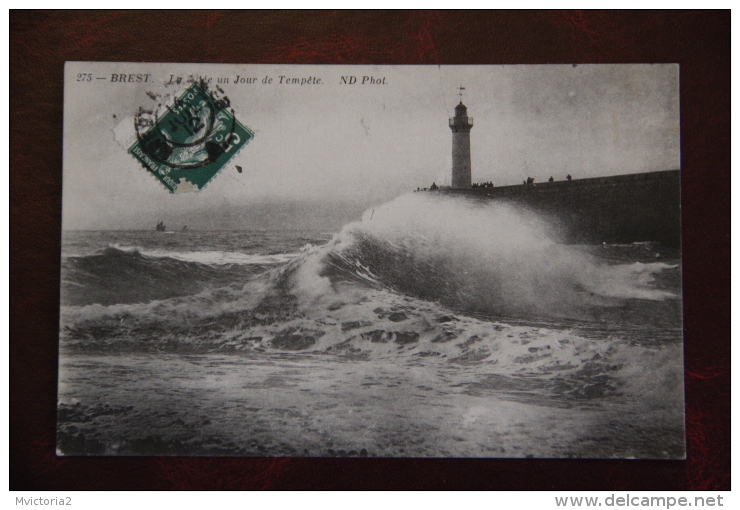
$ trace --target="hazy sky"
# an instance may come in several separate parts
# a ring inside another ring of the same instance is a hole
[[[191,228],[316,228],[333,230],[359,217],[365,209],[430,183],[450,184],[452,136],[446,119],[454,114],[460,84],[466,88],[463,100],[474,120],[471,139],[473,181],[492,181],[497,185],[518,184],[529,175],[542,182],[551,176],[562,180],[569,172],[575,178],[680,168],[678,65],[432,66],[303,66],[158,64],[67,63],[65,90],[63,221],[64,229],[151,229],[160,218],[172,229],[187,223]],[[200,192],[171,194],[114,140],[113,130],[120,122],[129,122],[140,107],[154,107],[146,92],[173,93],[185,87],[164,87],[171,75],[187,77],[192,74],[229,78],[231,83],[222,85],[239,120],[255,132],[255,138]],[[153,83],[110,83],[110,73],[150,73]],[[385,85],[339,84],[342,76],[385,78]],[[278,84],[280,77],[319,77],[321,85]],[[254,84],[233,84],[235,75],[258,78]],[[92,73],[91,82],[77,82],[79,73]],[[261,83],[265,76],[273,78],[272,84]]]

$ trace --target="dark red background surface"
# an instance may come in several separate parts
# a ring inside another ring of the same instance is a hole
[[[10,234],[10,489],[243,489],[260,488],[519,489],[730,489],[730,240],[730,12],[558,12],[32,12],[10,12]],[[688,459],[684,461],[574,460],[123,458],[57,458],[54,453],[60,243],[63,65],[65,60],[261,63],[369,64],[680,63],[681,86],[682,170]]]

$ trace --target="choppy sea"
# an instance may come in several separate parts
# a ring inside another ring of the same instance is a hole
[[[564,245],[543,217],[506,205],[415,193],[370,210],[338,232],[300,231],[69,231],[63,232],[58,413],[58,452],[65,455],[158,455],[674,458],[685,457],[680,252],[649,242],[620,245]]]

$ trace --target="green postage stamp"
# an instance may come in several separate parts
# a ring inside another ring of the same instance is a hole
[[[206,83],[194,82],[170,104],[160,104],[156,110],[140,109],[134,120],[136,135],[134,143],[127,150],[135,158],[172,193],[202,190],[226,164],[254,137],[254,133],[236,119],[234,111],[229,109],[230,102],[220,87],[210,91]]]

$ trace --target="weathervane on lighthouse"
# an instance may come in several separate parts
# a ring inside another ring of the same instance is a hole
[[[449,119],[449,126],[453,134],[452,147],[452,160],[453,158],[451,188],[470,188],[472,183],[471,172],[470,131],[473,126],[473,118],[467,116],[467,108],[462,101],[463,92],[466,88],[459,86],[460,103],[455,108],[455,116]]]

